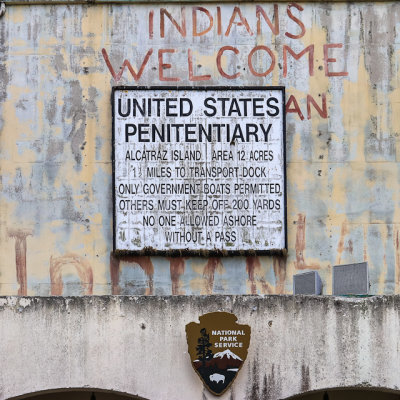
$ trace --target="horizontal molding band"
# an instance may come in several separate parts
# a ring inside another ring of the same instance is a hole
[[[183,5],[188,4],[188,5],[195,4],[210,4],[214,3],[219,4],[225,3],[238,4],[252,4],[250,3],[259,4],[290,3],[290,1],[285,0],[263,1],[253,1],[233,2],[230,0],[186,0],[184,1],[176,0],[161,1],[149,0],[85,0],[27,0],[23,1],[19,0],[5,0],[1,2],[10,5],[56,5],[79,4],[126,4],[149,5],[158,5],[179,4]],[[353,0],[349,1],[345,0],[310,0],[306,2],[297,2],[302,5],[307,4],[320,3],[321,5],[325,4],[334,3],[371,3],[370,0]],[[393,1],[381,0],[376,0],[372,3],[394,3]]]

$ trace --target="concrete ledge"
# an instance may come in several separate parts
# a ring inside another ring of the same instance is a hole
[[[199,4],[199,0],[187,0],[183,1],[177,0],[160,1],[154,0],[4,0],[3,2],[10,5],[21,5],[44,4],[133,4],[131,5],[140,4],[148,5],[153,4],[159,5],[178,4]],[[370,0],[308,0],[307,3],[365,3],[370,2]],[[200,3],[215,3],[219,4],[222,3],[236,3],[231,0],[204,0]],[[286,0],[264,0],[257,3],[261,4],[276,3],[290,3]],[[249,0],[242,3],[255,3],[257,2],[254,0]],[[383,2],[387,2],[387,0],[374,0],[375,3]]]
[[[215,397],[205,390],[190,364],[185,335],[185,325],[207,312],[226,311],[235,313],[239,322],[251,325],[252,335],[248,357],[242,370],[231,388],[221,399],[279,399],[319,389],[351,387],[369,387],[398,390],[400,386],[398,367],[400,363],[400,296],[369,297],[364,299],[303,296],[212,296],[136,297],[103,296],[95,297],[0,297],[0,400],[40,391],[70,388],[95,388],[126,393],[149,399],[210,399]]]

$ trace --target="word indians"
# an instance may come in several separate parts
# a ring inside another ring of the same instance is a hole
[[[186,37],[190,34],[194,37],[203,36],[210,33],[218,36],[229,37],[236,29],[246,36],[263,35],[263,30],[267,26],[271,33],[276,36],[280,34],[279,13],[278,5],[274,5],[273,17],[269,18],[265,9],[258,4],[255,8],[255,26],[251,27],[248,20],[239,7],[234,7],[229,19],[225,14],[222,19],[221,7],[216,7],[215,17],[206,7],[192,7],[192,28],[189,34],[187,27],[186,8],[182,6],[179,19],[164,8],[160,8],[157,27],[159,27],[158,34],[161,39],[165,39],[167,27],[175,30],[179,36]],[[256,45],[247,54],[247,67],[251,74],[257,77],[266,77],[273,72],[277,64],[276,49],[263,45]],[[243,68],[238,65],[241,56],[239,48],[228,45],[220,48],[216,53],[215,58],[217,69],[220,75],[227,79],[235,79],[239,77]],[[157,53],[159,81],[175,82],[182,81],[177,70],[174,74],[173,53],[179,53],[177,48],[160,48]],[[287,77],[290,56],[297,60],[305,56],[308,60],[308,69],[310,77],[314,75],[314,58],[315,45],[311,44],[298,53],[287,45],[283,45],[279,52],[283,59],[283,77]],[[137,73],[127,58],[123,63],[117,74],[111,63],[106,49],[102,49],[103,57],[115,81],[119,81],[126,67],[136,82],[139,80],[155,50],[151,48],[146,52]],[[286,31],[284,35],[291,39],[301,39],[306,33],[305,24],[291,11],[294,7],[298,14],[305,9],[296,3],[291,3],[286,9],[287,16],[293,23],[291,24],[293,32]],[[337,60],[329,53],[334,49],[341,49],[344,45],[340,43],[322,44],[325,75],[329,77],[336,76],[348,76],[347,71],[333,71],[332,66]],[[196,75],[194,69],[196,62],[192,49],[183,50],[187,56],[188,81],[206,81],[212,79],[210,74]],[[148,17],[148,35],[150,41],[154,37],[156,16],[154,10],[150,10]],[[262,70],[254,68],[254,60],[262,57],[265,61]],[[237,65],[239,71],[233,71],[224,65]],[[230,21],[224,28],[222,20]],[[200,30],[198,22],[202,18],[202,27]],[[181,60],[176,59],[176,64],[181,64]],[[229,57],[229,64],[223,61]]]

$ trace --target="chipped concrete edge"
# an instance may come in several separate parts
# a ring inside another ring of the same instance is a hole
[[[23,1],[19,0],[5,0],[4,3],[8,5],[30,5],[34,4],[39,5],[47,5],[54,4],[52,5],[79,4],[129,4],[142,5],[155,4],[159,5],[174,4],[198,4],[199,0],[187,0],[183,1],[177,0],[169,0],[164,2],[153,0],[79,0],[27,0]],[[308,3],[367,3],[371,0],[309,0],[305,2],[303,1],[297,2],[301,4]],[[259,1],[251,0],[249,1],[239,1],[238,3],[255,3],[261,4],[276,3],[288,3],[291,1],[285,0],[267,0]],[[231,0],[205,0],[200,2],[203,4],[206,3],[237,3]],[[375,2],[382,3],[387,2],[387,0],[375,0]]]
[[[301,304],[314,303],[332,303],[337,306],[344,304],[352,304],[365,307],[400,302],[400,295],[382,295],[362,297],[352,296],[329,296],[299,295],[228,295],[165,295],[161,296],[153,295],[149,296],[141,295],[105,295],[83,296],[0,296],[0,310],[6,308],[20,308],[25,309],[40,304],[50,304],[62,306],[68,309],[69,305],[78,304],[84,304],[89,305],[103,303],[121,303],[125,302],[132,303],[139,305],[161,302],[170,304],[195,303],[201,306],[206,306],[211,300],[213,306],[226,307],[233,307],[251,303],[255,304],[290,302]]]

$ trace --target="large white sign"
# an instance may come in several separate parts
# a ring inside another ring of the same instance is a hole
[[[283,250],[286,246],[284,100],[284,90],[280,88],[121,88],[113,90],[114,200],[114,247],[116,251],[146,251],[150,253],[172,251],[265,251]]]

